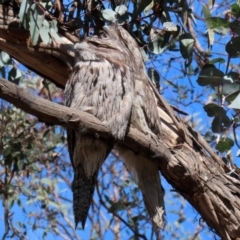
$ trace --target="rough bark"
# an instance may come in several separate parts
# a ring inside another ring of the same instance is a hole
[[[216,233],[224,239],[238,239],[240,236],[240,184],[237,174],[231,175],[227,173],[228,169],[202,138],[201,136],[182,123],[180,119],[174,116],[173,111],[161,96],[159,96],[159,116],[161,117],[164,133],[163,142],[158,145],[147,137],[135,129],[130,128],[127,136],[123,143],[132,148],[136,151],[151,157],[153,161],[157,161],[161,172],[178,193],[185,197],[200,214],[210,227],[214,229]],[[0,5],[0,49],[5,51],[18,60],[41,75],[48,78],[59,86],[64,87],[66,81],[73,62],[73,44],[77,39],[61,27],[61,32],[64,36],[61,43],[54,41],[52,45],[47,46],[41,43],[34,47],[31,46],[29,32],[19,27],[19,21],[16,16],[18,14],[10,7]],[[63,106],[55,104],[35,96],[13,84],[0,78],[0,97],[12,103],[27,112],[34,115],[43,121],[52,124],[56,124],[73,129],[86,127],[90,133],[97,134],[107,138],[112,138],[106,127],[98,120],[89,114],[67,108]]]

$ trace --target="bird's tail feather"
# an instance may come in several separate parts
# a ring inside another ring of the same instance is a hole
[[[157,164],[148,159],[144,156],[139,155],[128,149],[124,147],[118,145],[117,150],[120,156],[124,161],[124,163],[134,180],[138,185],[142,193],[144,202],[147,210],[152,220],[155,229],[164,228],[166,223],[165,220],[165,215],[164,198],[163,200],[164,195],[164,191],[161,185],[159,173]]]
[[[91,205],[93,197],[95,187],[97,183],[97,178],[99,170],[102,164],[107,157],[111,150],[113,145],[103,139],[95,138],[91,136],[86,135],[82,135],[76,134],[76,137],[74,145],[73,161],[72,161],[74,169],[74,178],[72,183],[73,199],[73,206],[76,228],[79,222],[81,222],[83,230],[84,229],[89,209]]]

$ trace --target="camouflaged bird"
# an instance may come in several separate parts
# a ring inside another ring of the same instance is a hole
[[[138,45],[126,30],[119,26],[108,26],[103,28],[103,33],[100,37],[92,36],[75,45],[75,65],[72,73],[65,87],[65,98],[66,106],[90,113],[96,117],[106,125],[116,140],[124,140],[129,125],[155,139],[160,139],[161,135],[161,124],[157,109],[157,99],[147,81],[149,81]],[[74,177],[72,185],[73,197],[73,207],[76,227],[80,221],[84,228],[89,209],[91,204],[96,183],[99,169],[106,158],[115,145],[107,139],[88,134],[86,130],[79,129],[67,131],[70,158],[74,171]],[[156,228],[163,228],[165,223],[164,216],[163,188],[162,190],[157,164],[153,162],[144,156],[135,153],[129,148],[116,142],[115,146],[120,156],[124,161],[125,165],[138,185],[143,195],[144,203]]]

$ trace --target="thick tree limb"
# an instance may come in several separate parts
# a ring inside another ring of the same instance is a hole
[[[225,173],[223,166],[216,162],[206,154],[204,150],[194,143],[194,137],[183,124],[184,131],[192,136],[192,148],[178,137],[178,133],[170,117],[160,108],[159,113],[162,119],[164,136],[163,141],[157,145],[154,141],[135,129],[130,128],[128,133],[123,143],[134,150],[138,153],[145,154],[152,158],[153,161],[157,161],[163,175],[174,188],[178,192],[187,199],[200,214],[210,227],[214,229],[218,235],[225,239],[237,239],[240,235],[240,184],[239,180]],[[93,134],[97,137],[111,138],[107,129],[99,120],[87,113],[71,109],[48,101],[35,96],[29,93],[25,90],[3,79],[0,79],[0,97],[29,113],[50,124],[55,124],[74,129],[79,128]]]

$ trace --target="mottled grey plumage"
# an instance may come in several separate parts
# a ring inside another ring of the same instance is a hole
[[[133,96],[133,79],[131,78],[132,72],[129,62],[125,60],[125,56],[129,54],[127,48],[122,45],[123,44],[106,32],[105,37],[99,38],[95,37],[87,38],[83,41],[75,45],[75,65],[72,73],[65,87],[65,102],[67,106],[90,113],[106,124],[113,136],[117,139],[123,139],[126,133],[131,111]],[[72,185],[73,195],[73,206],[76,225],[81,221],[83,229],[91,203],[99,169],[113,147],[113,143],[106,140],[88,135],[80,129],[77,131],[67,130],[70,157],[74,171],[74,177]]]
[[[148,78],[140,50],[136,42],[123,28],[119,28],[122,38],[132,55],[131,61],[132,67],[135,71],[133,72],[134,76],[134,97],[130,122],[131,126],[137,129],[157,141],[161,138],[161,122],[158,113],[158,107],[157,105],[158,101],[150,84],[149,83],[150,79]],[[164,198],[163,200],[164,191],[161,185],[157,162],[153,162],[143,155],[134,153],[132,150],[120,144],[116,144],[116,148],[120,156],[124,161],[125,165],[138,185],[143,195],[143,199],[146,207],[152,219],[155,229],[165,227]]]
[[[146,73],[145,68],[140,51],[136,43],[126,30],[121,27],[113,26],[108,27],[104,27],[104,34],[101,38],[95,37],[86,38],[83,42],[76,44],[75,49],[75,65],[72,73],[66,85],[65,91],[66,105],[72,108],[78,109],[92,114],[102,121],[108,127],[112,134],[117,139],[124,139],[129,124],[157,141],[161,135],[161,124],[157,109],[157,100],[149,83],[149,79]],[[70,156],[74,171],[74,179],[72,183],[74,212],[76,225],[81,221],[83,229],[91,203],[99,169],[113,147],[113,143],[103,139],[91,136],[80,129],[73,131],[68,129],[68,140]],[[126,166],[134,178],[142,192],[146,207],[156,227],[164,227],[164,211],[163,192],[160,181],[157,164],[151,161],[140,154],[136,154],[129,148],[117,143],[116,149],[124,160]]]

